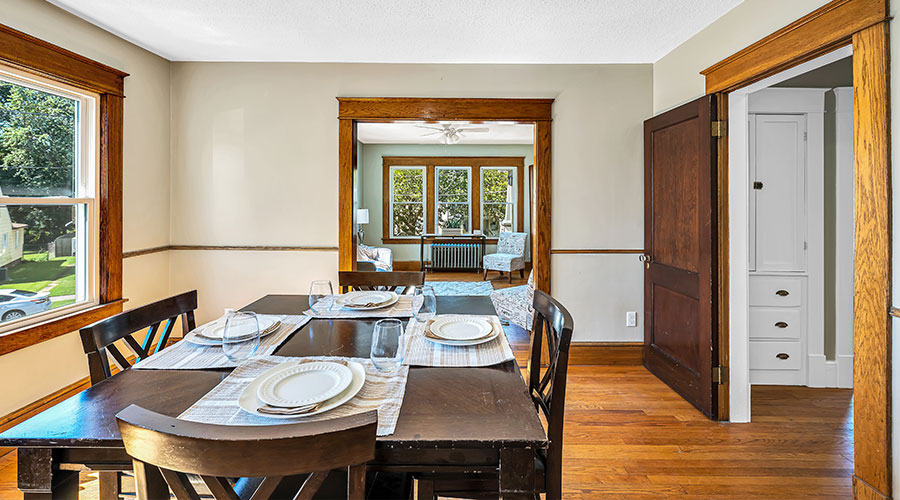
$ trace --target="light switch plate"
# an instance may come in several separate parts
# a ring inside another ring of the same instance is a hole
[[[626,313],[626,327],[636,327],[636,324],[637,320],[636,315],[637,313],[633,311],[630,311]]]

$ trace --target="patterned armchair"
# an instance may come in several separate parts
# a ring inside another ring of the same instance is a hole
[[[509,281],[512,282],[512,272],[516,270],[520,270],[520,276],[523,277],[525,262],[524,257],[527,237],[527,233],[521,233],[508,232],[499,234],[497,249],[497,253],[485,255],[483,259],[484,275],[486,281],[489,270],[499,271],[501,275],[505,272],[509,272]]]
[[[360,270],[369,270],[370,266],[374,266],[374,271],[392,271],[392,253],[391,249],[385,248],[377,248],[362,244],[358,244],[357,253],[357,265]],[[368,265],[360,266],[360,263],[368,263]]]
[[[491,295],[492,302],[499,317],[521,327],[526,330],[530,331],[533,326],[533,310],[534,290],[533,271],[529,276],[527,285],[513,287],[495,290]]]

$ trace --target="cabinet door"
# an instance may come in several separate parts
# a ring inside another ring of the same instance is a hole
[[[806,165],[806,121],[804,115],[772,115],[756,114],[751,122],[752,129],[750,149],[750,187],[754,201],[751,207],[755,222],[751,228],[755,245],[755,265],[750,266],[757,271],[804,271],[806,267],[806,193],[805,187]]]

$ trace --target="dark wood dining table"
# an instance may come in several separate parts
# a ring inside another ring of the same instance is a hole
[[[395,433],[378,438],[375,459],[367,465],[371,469],[426,474],[441,472],[469,473],[499,471],[499,496],[504,499],[534,498],[534,450],[547,448],[548,440],[515,360],[498,365],[479,368],[411,367]],[[18,487],[28,499],[77,499],[79,471],[86,466],[94,470],[118,470],[129,466],[114,415],[132,403],[172,417],[180,414],[219,383],[231,370],[153,370],[131,369],[115,375],[0,434],[0,447],[18,448]],[[283,342],[274,355],[287,356],[327,355],[349,357],[369,357],[374,319],[313,319]],[[306,295],[268,295],[243,308],[262,314],[299,314],[308,307]],[[496,314],[488,297],[442,297],[437,298],[437,313]]]

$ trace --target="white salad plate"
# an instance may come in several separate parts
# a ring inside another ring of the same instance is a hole
[[[349,309],[358,310],[371,310],[383,308],[394,304],[399,300],[399,296],[396,292],[378,291],[353,291],[336,297],[334,302],[338,305]],[[374,304],[370,306],[367,304]]]
[[[333,397],[347,388],[352,380],[352,372],[346,365],[327,361],[303,363],[286,367],[271,374],[260,382],[257,396],[259,400],[266,404],[279,407],[296,407],[320,403]]]
[[[348,387],[338,394],[322,403],[317,410],[299,415],[281,415],[259,413],[258,408],[266,403],[259,400],[258,393],[261,382],[272,374],[289,366],[298,366],[298,362],[291,362],[283,363],[268,370],[252,381],[243,391],[239,397],[238,404],[241,409],[249,413],[262,417],[276,419],[300,419],[329,411],[344,404],[355,396],[363,388],[366,378],[365,369],[362,364],[352,361],[348,361],[347,366],[352,373],[352,379]]]
[[[448,341],[470,341],[479,340],[489,335],[494,328],[492,323],[489,319],[471,316],[439,316],[432,321],[430,328],[432,334]]]

